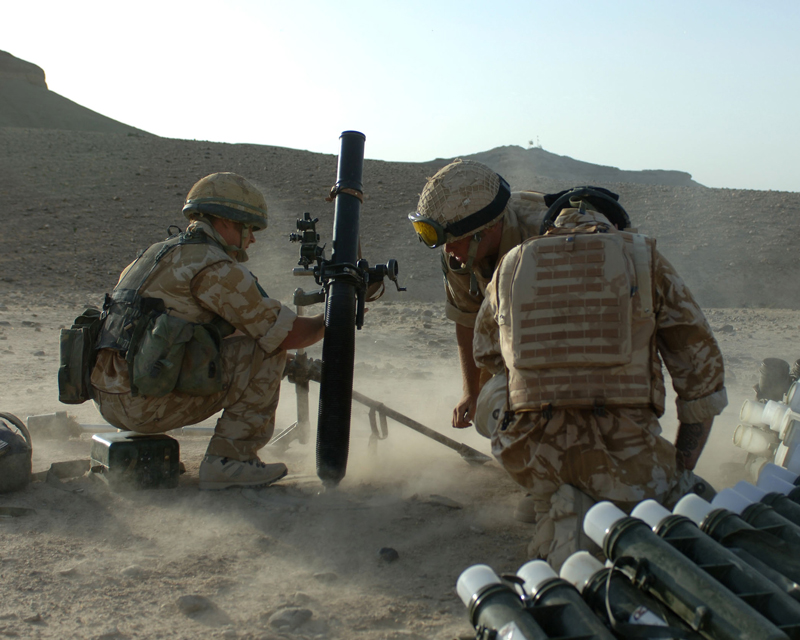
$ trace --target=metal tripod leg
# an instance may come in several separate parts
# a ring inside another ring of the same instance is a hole
[[[270,445],[283,451],[287,450],[292,442],[296,441],[303,445],[308,443],[310,435],[309,396],[309,381],[295,382],[297,414],[297,421],[282,431],[271,440]],[[298,317],[303,317],[305,306],[296,305],[296,312]],[[296,351],[298,357],[305,355],[305,349],[301,348]],[[303,294],[302,289],[297,289],[294,295]]]

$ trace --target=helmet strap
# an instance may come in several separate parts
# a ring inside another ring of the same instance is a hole
[[[200,219],[204,220],[213,229],[215,240],[222,246],[225,251],[239,262],[247,262],[249,258],[244,248],[244,241],[249,233],[249,226],[243,224],[239,245],[228,244],[219,232],[215,228],[211,218],[205,214],[201,214]]]
[[[468,251],[468,259],[463,268],[470,273],[470,295],[478,295],[478,286],[477,279],[472,268],[482,238],[482,234],[480,231],[473,234]]]
[[[244,250],[246,240],[249,236],[251,232],[251,226],[243,223],[241,231],[241,237],[239,247],[242,250]]]

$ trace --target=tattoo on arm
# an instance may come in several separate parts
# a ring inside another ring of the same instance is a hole
[[[683,453],[689,453],[695,450],[699,444],[704,429],[702,423],[682,423],[675,445],[677,449]]]
[[[677,438],[675,443],[677,458],[679,465],[683,466],[683,464],[686,460],[691,459],[695,452],[704,442],[705,427],[703,423],[681,423],[678,432]]]

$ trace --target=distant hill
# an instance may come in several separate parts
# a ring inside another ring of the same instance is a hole
[[[78,300],[96,304],[99,293],[111,290],[121,269],[143,248],[165,237],[167,225],[186,225],[181,210],[187,192],[198,179],[215,171],[236,171],[261,187],[269,204],[269,228],[259,235],[248,265],[267,285],[270,295],[288,301],[294,288],[315,286],[290,274],[298,259],[298,247],[287,240],[304,211],[320,219],[318,230],[329,251],[334,207],[325,201],[336,176],[337,156],[271,146],[168,139],[153,135],[127,135],[137,130],[104,117],[48,91],[43,69],[5,54],[0,59],[0,210],[7,223],[0,237],[0,300],[11,295],[34,301]],[[544,151],[511,146],[468,156],[484,162],[507,178],[513,190],[530,188],[551,193],[586,182],[616,191],[638,230],[657,239],[659,250],[677,268],[702,305],[720,307],[761,306],[800,309],[796,239],[800,236],[800,193],[705,188],[678,171],[627,171],[585,163]],[[364,164],[365,199],[359,228],[365,257],[372,264],[391,258],[399,260],[401,281],[409,291],[399,295],[389,286],[388,298],[442,301],[441,267],[437,253],[420,244],[406,217],[416,207],[424,182],[451,159],[441,158],[424,164],[367,160]],[[27,101],[29,108],[10,118],[8,105]],[[35,125],[33,112],[47,118],[48,125]],[[331,131],[330,140],[335,141],[340,132]]]
[[[491,167],[501,175],[514,187],[537,189],[537,184],[543,178],[582,184],[619,183],[693,187],[703,186],[693,180],[690,174],[682,171],[658,170],[629,171],[610,166],[596,165],[551,153],[541,148],[524,149],[518,146],[505,146],[463,157],[481,162]]]
[[[0,127],[8,127],[38,129],[51,129],[77,131],[89,131],[105,133],[146,134],[145,132],[102,115],[78,104],[48,89],[44,70],[32,63],[19,59],[4,51],[0,51]]]

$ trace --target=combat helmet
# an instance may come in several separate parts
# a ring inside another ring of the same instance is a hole
[[[428,180],[420,196],[417,211],[408,215],[421,241],[433,248],[477,233],[494,223],[504,211],[510,197],[510,187],[502,177],[485,165],[474,161],[458,159],[444,167]]]
[[[560,212],[566,208],[577,207],[581,201],[585,201],[593,208],[603,215],[620,230],[630,228],[631,224],[629,215],[619,202],[619,195],[605,188],[592,186],[581,186],[544,196],[545,202],[549,207],[543,219],[540,230],[540,235],[544,235],[553,225]]]
[[[208,175],[197,182],[188,193],[182,212],[187,218],[196,213],[232,220],[241,223],[255,231],[267,228],[267,205],[263,194],[249,181],[235,173],[223,172]]]

